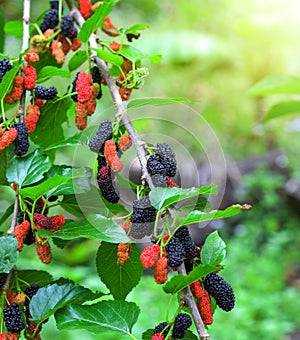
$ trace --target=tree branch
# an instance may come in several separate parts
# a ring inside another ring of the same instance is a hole
[[[191,312],[196,328],[201,340],[207,340],[211,339],[204,325],[195,302],[189,286],[185,288],[184,288],[181,294],[181,300],[187,305]],[[183,263],[178,269],[178,273],[183,275],[186,276],[187,274]]]
[[[125,127],[132,140],[135,149],[140,163],[142,171],[142,180],[146,180],[150,189],[153,189],[154,187],[151,177],[147,169],[147,161],[145,147],[145,143],[141,142],[134,127],[133,126],[129,118],[125,107],[118,90],[115,79],[111,75],[107,66],[104,61],[97,57],[95,51],[91,50],[91,58],[96,64],[104,78],[111,94],[116,111],[116,119],[121,119],[121,120]],[[85,21],[77,8],[72,1],[67,1],[68,5],[75,20],[81,28]],[[98,48],[97,39],[96,35],[92,35],[89,40],[89,46],[92,48]]]

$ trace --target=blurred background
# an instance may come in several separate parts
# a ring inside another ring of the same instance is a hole
[[[299,226],[300,202],[300,118],[298,114],[263,122],[268,107],[280,100],[298,98],[294,95],[250,96],[247,92],[256,82],[269,75],[291,75],[297,77],[300,72],[299,16],[300,2],[295,0],[244,0],[192,0],[188,1],[148,0],[125,0],[116,5],[111,16],[112,22],[119,27],[127,27],[137,23],[147,24],[149,29],[141,32],[141,37],[132,44],[146,54],[161,53],[163,57],[161,63],[154,65],[145,61],[142,65],[148,67],[150,74],[142,88],[132,93],[132,98],[151,97],[184,97],[201,101],[197,103],[135,110],[131,114],[136,127],[143,138],[151,142],[169,142],[177,153],[179,168],[179,179],[184,187],[208,183],[215,178],[220,194],[212,206],[222,208],[235,203],[247,203],[253,205],[252,210],[237,217],[203,226],[195,226],[192,233],[199,246],[207,234],[216,228],[227,245],[226,269],[221,274],[232,285],[236,295],[236,308],[229,313],[217,310],[214,316],[214,323],[208,328],[212,340],[247,340],[252,338],[270,340],[300,340],[300,230]],[[94,289],[106,289],[97,276],[94,261],[99,241],[76,242],[64,250],[55,247],[53,263],[46,268],[35,257],[33,249],[26,248],[19,264],[24,269],[35,268],[48,269],[56,277],[65,276]],[[168,298],[154,282],[151,273],[143,278],[137,288],[129,295],[128,300],[137,302],[141,308],[141,314],[133,333],[140,339],[142,332],[164,320]],[[46,340],[53,336],[65,340],[76,338],[113,340],[127,338],[112,334],[98,336],[81,331],[57,332],[53,317],[44,327],[42,335]],[[1,21],[19,20],[22,16],[22,0],[1,0]],[[56,163],[76,164],[80,161],[93,166],[94,159],[88,160],[80,157],[84,151],[67,149],[57,156]],[[113,116],[109,95],[105,88],[104,98],[98,106],[93,123]],[[7,35],[4,40],[3,53],[17,58],[22,41]],[[14,201],[13,190],[1,188],[0,201],[0,214]],[[48,9],[48,1],[32,0],[32,20],[35,21],[42,12]],[[67,90],[66,82],[56,77],[53,81],[62,93]],[[75,126],[66,124],[66,136],[76,133]],[[130,170],[132,164],[128,164],[126,172]]]

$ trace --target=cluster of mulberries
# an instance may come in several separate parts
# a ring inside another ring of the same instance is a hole
[[[90,0],[78,0],[79,10],[82,15],[84,19],[88,19],[91,15],[91,10],[92,4]]]
[[[222,277],[215,273],[211,273],[206,276],[203,282],[204,287],[209,294],[215,299],[217,305],[223,310],[227,312],[233,309],[235,304],[235,298],[233,290],[230,284],[222,278]]]
[[[63,35],[68,38],[73,38],[77,37],[78,33],[77,29],[74,26],[74,22],[73,18],[70,14],[66,14],[68,15],[63,16],[60,26]]]
[[[24,122],[29,134],[31,134],[36,128],[37,123],[39,119],[40,113],[40,107],[37,105],[31,104],[27,106],[26,111],[26,115],[24,119]]]
[[[113,174],[110,168],[106,166],[102,166],[98,171],[97,178],[98,185],[101,192],[104,198],[108,201],[112,203],[116,203],[119,201],[120,197],[118,192],[115,188],[113,182]]]
[[[153,231],[153,228],[156,217],[156,210],[151,204],[150,200],[148,196],[147,196],[137,200],[133,201],[133,213],[130,218],[132,224],[130,234],[133,238],[140,239],[147,235],[151,235]]]
[[[12,70],[12,64],[11,66],[9,59],[7,58],[5,58],[0,60],[0,84],[3,78],[7,71],[8,72],[11,68]]]
[[[59,215],[48,217],[44,216],[44,215],[39,213],[35,213],[33,218],[35,229],[42,229],[50,231],[50,232],[54,232],[61,228],[65,223],[65,219],[64,216]]]
[[[183,313],[181,313],[176,316],[173,327],[172,334],[172,339],[183,339],[188,328],[192,325],[192,321],[190,315]],[[171,325],[166,322],[161,322],[161,323],[157,325],[154,329],[154,334],[151,340],[157,340],[161,339],[163,340],[167,337],[169,332],[171,328]]]
[[[36,85],[37,75],[36,69],[31,65],[26,65],[28,66],[23,66],[22,70],[24,75],[24,87],[25,89],[30,91],[34,89]]]
[[[112,124],[110,120],[106,120],[102,122],[101,123],[93,138],[90,140],[88,144],[91,151],[98,153],[104,151],[104,143],[112,138],[112,133],[113,129],[112,128]]]
[[[93,114],[95,110],[96,106],[96,98],[98,94],[97,90],[93,84],[93,80],[91,74],[83,72],[79,72],[76,76],[75,88],[78,96],[72,96],[72,99],[77,101],[75,110],[76,114],[75,119],[76,126],[81,130],[85,129],[87,125],[87,117]],[[74,82],[73,85],[74,88]]]
[[[123,266],[128,260],[132,249],[132,247],[130,244],[124,243],[119,243],[117,246],[117,265]]]
[[[18,135],[18,130],[15,128],[10,128],[4,132],[0,138],[0,151],[4,150],[6,148],[11,144],[12,144],[17,137]]]
[[[15,303],[14,303],[9,306],[3,310],[4,319],[5,325],[8,331],[10,332],[14,332],[18,333],[25,328],[25,324],[24,323],[19,305]]]
[[[147,164],[147,169],[152,179],[154,185],[160,187],[173,187],[177,185],[169,178],[175,176],[176,172],[176,166],[177,164],[174,152],[168,144],[164,143],[159,143],[156,147],[155,154],[148,157]]]
[[[43,86],[36,86],[34,89],[34,94],[35,98],[44,100],[48,100],[53,99],[55,98],[57,94],[57,89],[53,86],[49,86],[51,87],[47,88]]]
[[[16,138],[15,138],[13,142],[14,144],[14,150],[15,154],[21,157],[25,155],[27,152],[29,148],[28,133],[28,131],[24,123],[18,122],[20,123],[14,123],[11,127],[16,129],[18,133]]]
[[[6,95],[4,99],[5,103],[10,104],[12,104],[16,102],[17,101],[19,101],[22,95],[24,90],[24,86],[23,85],[24,81],[23,77],[19,76],[16,76],[14,80],[13,87],[11,91],[7,94]]]
[[[119,172],[121,171],[123,167],[123,163],[120,159],[118,155],[116,144],[113,140],[106,140],[104,144],[104,156],[106,159],[107,163],[114,172]]]

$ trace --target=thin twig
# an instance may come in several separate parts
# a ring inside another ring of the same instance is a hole
[[[201,340],[207,340],[211,339],[204,325],[195,302],[189,286],[185,288],[184,288],[181,295],[181,300],[183,300],[190,310],[195,324],[196,328]],[[186,276],[187,274],[183,263],[178,269],[178,273],[183,275]]]
[[[7,232],[7,235],[11,235],[15,233],[14,232],[17,222],[17,217],[19,209],[18,188],[19,189],[17,185],[16,192],[16,196],[14,205],[14,209],[13,214],[11,226]]]
[[[145,148],[144,146],[145,144],[141,142],[136,131],[131,122],[127,114],[126,109],[119,93],[118,89],[116,85],[116,81],[111,75],[107,66],[104,61],[98,58],[94,50],[90,50],[90,57],[96,64],[104,78],[111,94],[116,111],[116,119],[121,119],[127,131],[131,138],[139,160],[141,166],[142,174],[142,179],[147,181],[149,187],[153,190],[154,186],[151,177],[147,169],[147,161]],[[67,0],[68,5],[72,11],[72,15],[79,26],[81,27],[85,21],[81,14],[71,0]],[[89,40],[89,46],[92,48],[98,48],[97,40],[95,35],[92,35]]]
[[[30,17],[30,0],[24,0],[23,5],[23,28],[22,47],[22,52],[23,52],[27,49],[29,45],[30,33],[29,29]]]

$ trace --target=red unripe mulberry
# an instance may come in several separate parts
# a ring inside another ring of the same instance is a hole
[[[166,257],[160,257],[156,263],[155,262],[154,273],[154,278],[156,283],[158,284],[162,284],[166,282],[168,278],[168,271],[167,264],[168,266],[168,261]]]
[[[111,21],[110,17],[108,16],[104,18],[104,21],[102,26],[102,30],[107,34],[111,36],[117,36],[120,34],[118,33],[113,31],[117,31],[118,29]]]
[[[34,89],[36,84],[37,76],[36,69],[31,65],[27,65],[29,66],[23,66],[22,70],[24,74],[24,87],[26,90],[30,90],[30,91]]]
[[[125,88],[120,88],[119,91],[119,93],[121,97],[122,101],[126,101],[129,100],[132,90],[133,89]]]
[[[154,244],[154,245],[144,248],[140,256],[141,262],[144,268],[148,268],[154,265],[160,252],[160,247],[158,244]]]
[[[91,10],[92,4],[90,0],[78,0],[79,10],[82,15],[84,19],[88,19],[91,15]]]
[[[21,251],[23,248],[23,244],[26,236],[29,231],[31,226],[29,221],[26,220],[19,225],[15,227],[14,234],[18,242],[18,251]]]
[[[162,335],[159,334],[161,333],[157,333],[152,336],[151,340],[163,340],[166,338]]]
[[[122,266],[128,261],[132,248],[130,244],[124,243],[119,243],[117,246],[117,265],[121,265]]]
[[[203,293],[202,297],[198,299],[197,303],[197,307],[199,311],[201,317],[204,324],[209,325],[213,323],[213,319],[212,312],[211,304],[209,295],[207,291],[203,291]]]
[[[10,129],[6,130],[0,138],[0,151],[4,150],[7,147],[17,138],[18,134],[18,133],[17,129],[13,128],[8,128]]]
[[[131,147],[132,143],[131,137],[128,135],[122,135],[120,138],[119,144],[118,146],[121,151],[125,151]]]
[[[107,140],[104,145],[104,155],[107,161],[107,163],[111,168],[114,172],[118,172],[122,170],[123,166],[123,162],[119,159],[116,148],[115,142],[111,140]]]
[[[39,55],[37,53],[33,52],[29,52],[24,56],[24,60],[29,63],[31,63],[39,61]]]
[[[49,242],[44,242],[47,240],[44,238],[40,237],[41,243],[38,242],[38,238],[36,238],[36,247],[38,256],[43,263],[47,264],[51,262],[52,258],[50,246]]]
[[[60,64],[62,64],[64,62],[65,56],[65,52],[64,54],[62,44],[61,42],[57,40],[53,40],[51,44],[51,50],[52,54],[55,58],[57,63]]]
[[[24,122],[29,134],[31,134],[36,128],[37,123],[39,119],[39,116],[36,114],[29,114],[24,118]]]

